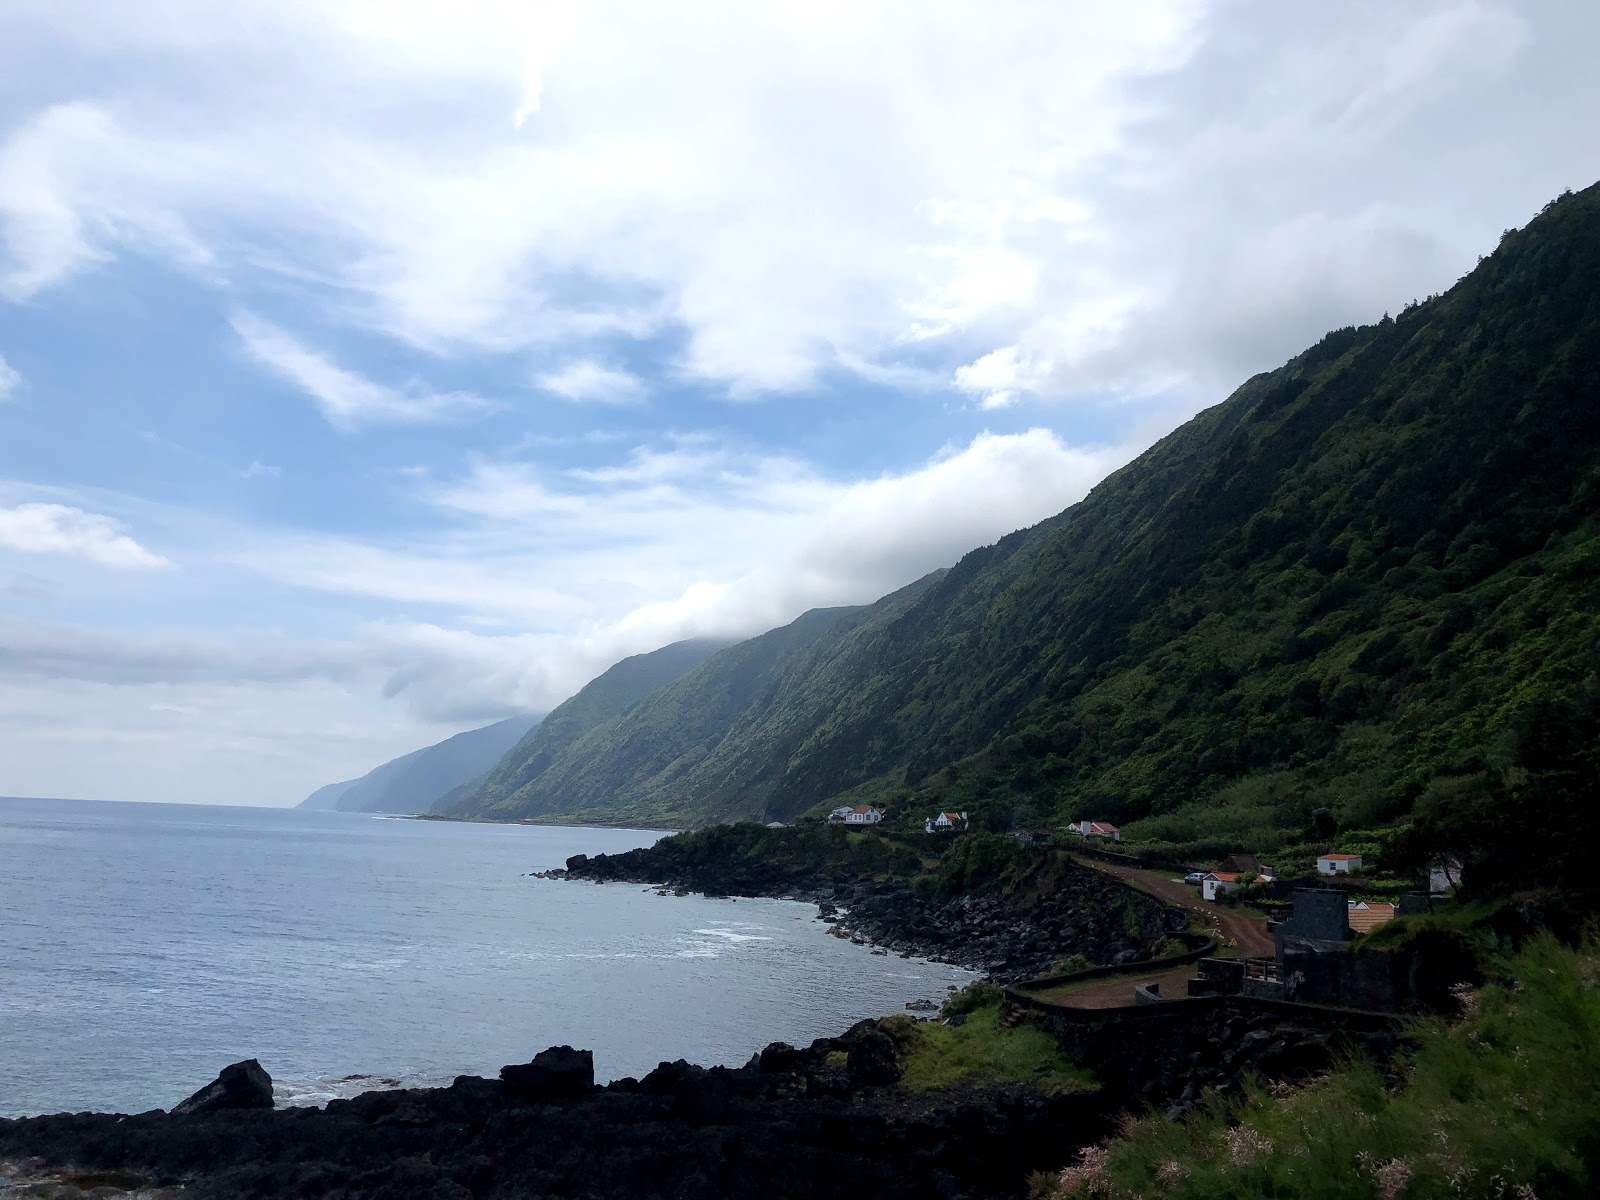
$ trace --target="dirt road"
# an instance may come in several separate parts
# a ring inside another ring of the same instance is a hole
[[[1124,866],[1086,857],[1073,856],[1081,865],[1109,874],[1170,904],[1197,913],[1220,938],[1219,957],[1275,957],[1275,946],[1266,928],[1265,918],[1225,906],[1206,903],[1200,897],[1200,889],[1184,883],[1169,872],[1160,872]]]

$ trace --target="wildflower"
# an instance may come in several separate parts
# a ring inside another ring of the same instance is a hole
[[[1104,1147],[1094,1146],[1081,1150],[1079,1164],[1062,1169],[1058,1177],[1059,1187],[1068,1194],[1090,1196],[1100,1194],[1106,1186],[1105,1174],[1109,1163],[1109,1153]]]
[[[1480,998],[1478,993],[1467,983],[1463,982],[1454,985],[1449,989],[1450,993],[1460,1006],[1464,1016],[1470,1017],[1476,1013]]]
[[[1246,1165],[1273,1152],[1273,1143],[1258,1131],[1246,1126],[1239,1126],[1229,1131],[1226,1137],[1226,1143],[1229,1154],[1235,1165]]]
[[[1395,1158],[1384,1164],[1374,1173],[1379,1195],[1383,1200],[1395,1200],[1405,1188],[1412,1176],[1413,1171],[1409,1162],[1403,1158]]]
[[[1530,1184],[1524,1182],[1517,1187],[1513,1194],[1516,1200],[1538,1200],[1536,1195]]]
[[[1161,1166],[1156,1172],[1157,1178],[1160,1182],[1170,1187],[1175,1186],[1190,1175],[1188,1168],[1176,1161],[1169,1161]]]

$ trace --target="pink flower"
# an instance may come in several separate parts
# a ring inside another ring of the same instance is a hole
[[[1062,1190],[1069,1194],[1080,1195],[1095,1195],[1101,1192],[1106,1182],[1105,1175],[1109,1162],[1109,1153],[1104,1147],[1094,1146],[1081,1150],[1079,1164],[1062,1169],[1058,1177],[1058,1182]]]
[[[1396,1158],[1384,1164],[1375,1171],[1375,1179],[1381,1200],[1396,1200],[1411,1179],[1413,1171],[1408,1161],[1402,1158]]]
[[[1170,1187],[1178,1184],[1189,1175],[1188,1168],[1175,1161],[1169,1161],[1157,1169],[1157,1179],[1162,1183]]]
[[[1273,1143],[1256,1130],[1246,1126],[1239,1126],[1229,1131],[1226,1137],[1226,1143],[1229,1154],[1235,1165],[1246,1165],[1260,1157],[1265,1157],[1273,1152]]]
[[[1479,994],[1468,984],[1464,982],[1453,985],[1449,990],[1451,995],[1461,1007],[1463,1015],[1469,1017],[1475,1014],[1479,1003]]]

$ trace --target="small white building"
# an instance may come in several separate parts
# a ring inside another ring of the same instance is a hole
[[[1319,874],[1330,876],[1355,870],[1362,868],[1362,859],[1360,855],[1340,853],[1330,853],[1318,857],[1317,870]]]
[[[1202,881],[1202,890],[1204,901],[1215,901],[1219,895],[1237,891],[1241,886],[1239,872],[1214,871],[1205,875]]]
[[[966,812],[942,812],[925,822],[925,832],[929,834],[951,832],[960,832],[966,830],[968,826],[968,820]]]
[[[843,823],[847,817],[853,810],[851,806],[840,806],[830,811],[827,820],[831,823]]]
[[[1116,826],[1107,822],[1086,820],[1082,820],[1070,823],[1070,828],[1084,836],[1092,836],[1107,837],[1114,841],[1120,841],[1120,832]]]
[[[882,821],[885,815],[884,811],[873,806],[858,806],[847,810],[843,818],[845,824],[854,826],[873,825]]]

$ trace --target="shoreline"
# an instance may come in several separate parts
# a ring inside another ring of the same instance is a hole
[[[458,816],[443,814],[383,814],[373,813],[364,815],[382,816],[398,819],[438,822],[447,822],[576,829],[586,828],[635,830],[642,832],[655,832],[667,836],[688,831],[686,827],[678,828],[621,821],[588,820],[578,821],[567,821],[548,819],[524,819],[510,820],[479,816]]]

